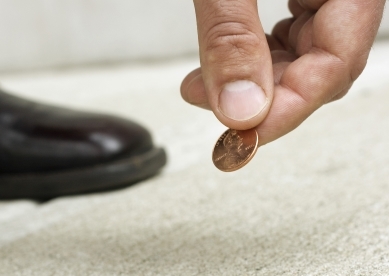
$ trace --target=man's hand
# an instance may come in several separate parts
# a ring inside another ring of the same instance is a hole
[[[293,18],[280,21],[274,28],[271,35],[265,35],[258,16],[256,0],[194,0],[197,19],[201,67],[190,73],[184,80],[181,87],[181,94],[186,101],[194,105],[212,110],[217,118],[228,127],[236,129],[247,129],[255,127],[260,137],[260,145],[273,141],[294,129],[323,104],[336,100],[345,95],[364,68],[382,17],[385,0],[289,0],[289,7]]]

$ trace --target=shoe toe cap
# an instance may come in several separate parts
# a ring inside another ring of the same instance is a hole
[[[135,155],[150,150],[153,146],[151,135],[145,128],[131,121],[113,117],[105,120],[103,124],[96,128],[92,128],[88,134],[87,132],[87,140],[98,148],[102,158],[110,159],[125,155]]]

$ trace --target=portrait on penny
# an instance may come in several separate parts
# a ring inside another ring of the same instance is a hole
[[[219,138],[215,146],[213,154],[213,161],[216,167],[221,170],[227,172],[234,171],[242,167],[248,163],[255,154],[257,147],[258,142],[258,138],[257,134],[255,130],[238,131],[238,130],[229,129]]]

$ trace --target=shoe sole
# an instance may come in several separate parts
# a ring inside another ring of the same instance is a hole
[[[0,176],[0,199],[16,199],[25,198],[45,200],[60,196],[106,191],[128,186],[158,173],[161,168],[166,164],[167,160],[165,151],[161,148],[154,148],[146,153],[128,158],[124,158],[113,162],[100,164],[94,166],[67,171],[63,171],[50,173],[42,173],[23,175],[10,175]]]

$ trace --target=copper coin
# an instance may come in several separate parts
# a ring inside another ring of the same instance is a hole
[[[220,170],[226,172],[231,172],[239,169],[246,165],[253,157],[257,151],[258,145],[258,135],[255,129],[245,130],[237,130],[229,129],[223,133],[216,143],[214,148],[212,157],[214,165]]]

